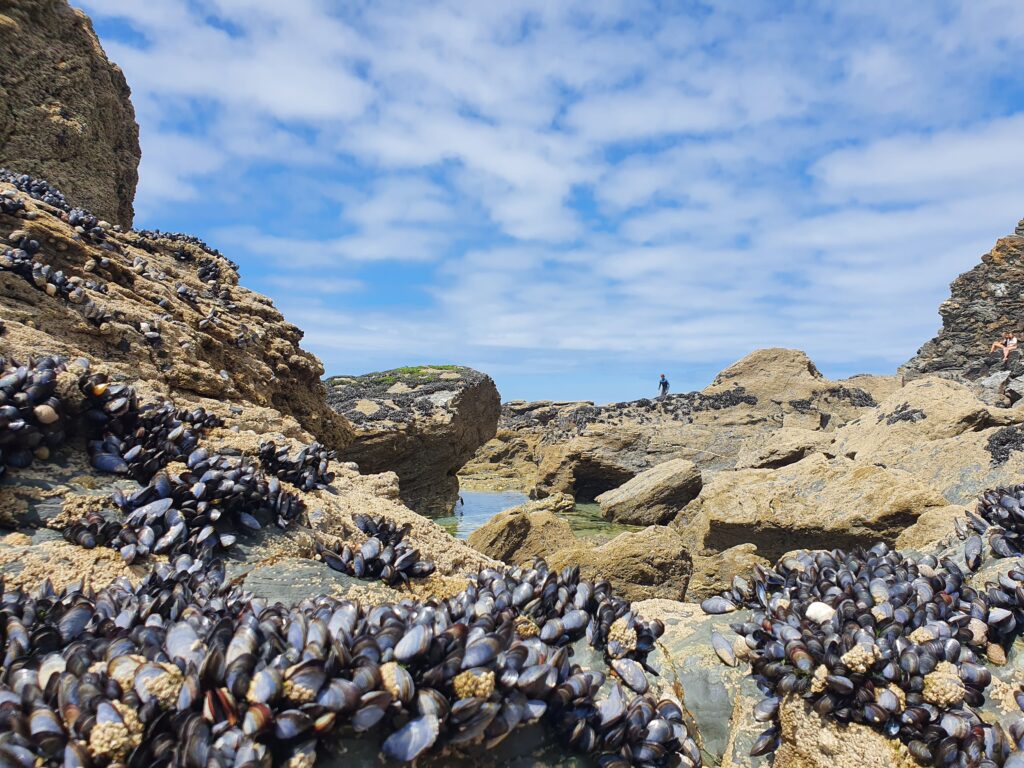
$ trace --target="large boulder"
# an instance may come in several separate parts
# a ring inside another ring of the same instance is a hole
[[[121,70],[107,59],[87,16],[63,0],[0,0],[0,141],[0,167],[46,179],[61,188],[64,193],[101,218],[130,228],[140,157],[139,135],[128,86]]]
[[[576,540],[570,525],[560,514],[571,512],[574,505],[573,497],[563,494],[555,494],[544,499],[532,501],[520,506],[501,512],[468,536],[468,544],[487,556],[512,564],[530,563],[536,557],[545,557]]]
[[[619,594],[629,600],[641,600],[658,597],[679,600],[685,593],[692,570],[692,559],[682,538],[670,527],[653,525],[639,531],[623,533],[597,548],[592,548],[581,543],[559,550],[547,559],[550,567],[558,569],[571,565],[578,565],[584,578],[592,580],[607,579]]]
[[[700,495],[679,514],[673,523],[694,550],[704,549],[721,552],[741,543],[754,543],[761,555],[773,561],[786,552],[800,548],[853,547],[880,540],[891,543],[924,512],[948,505],[940,493],[907,473],[842,457],[830,458],[819,453],[777,470],[751,469],[717,473],[703,488]]]
[[[1001,354],[989,355],[990,344],[1005,331],[1013,331],[1020,337],[1022,332],[1020,307],[1024,289],[1024,220],[1013,234],[998,240],[990,252],[981,257],[981,263],[953,280],[950,297],[938,307],[943,324],[937,335],[921,347],[915,356],[900,369],[907,378],[938,372],[948,375],[964,375],[971,379],[985,378],[995,372],[1012,369],[1015,376],[1019,376],[1022,368],[1019,354],[1012,355],[1008,365],[1003,363]]]
[[[684,459],[675,459],[658,465],[651,469],[641,473],[616,489],[602,493],[596,499],[605,518],[624,524],[645,525],[664,525],[671,521],[679,510],[699,494],[702,484],[701,473],[693,463]]]
[[[418,366],[356,376],[336,376],[327,380],[328,403],[355,426],[355,439],[344,454],[366,473],[393,471],[398,475],[403,501],[422,514],[448,514],[458,499],[458,472],[480,447],[495,435],[500,411],[500,399],[493,380],[485,374],[460,366]]]

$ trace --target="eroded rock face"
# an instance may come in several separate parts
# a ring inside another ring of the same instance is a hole
[[[890,469],[905,472],[940,492],[950,504],[970,504],[986,488],[1016,483],[1024,472],[1024,430],[1024,410],[992,407],[979,400],[972,387],[937,377],[925,377],[912,381],[882,402],[874,415],[869,414],[837,431],[830,450],[839,455],[856,457],[857,462],[881,464]]]
[[[548,562],[552,568],[559,569],[568,565],[578,565],[585,579],[607,579],[619,594],[630,601],[654,598],[681,599],[685,593],[692,570],[692,559],[682,538],[669,527],[652,525],[640,531],[621,534],[596,549],[582,543],[558,551],[549,557]]]
[[[573,497],[563,494],[555,494],[542,500],[530,501],[523,505],[501,512],[471,534],[468,539],[469,545],[487,556],[512,564],[530,563],[537,557],[546,558],[552,553],[577,541],[569,523],[558,515],[573,511],[574,503]]]
[[[131,227],[140,151],[138,128],[130,98],[130,91],[121,70],[107,59],[87,16],[63,0],[0,0],[0,139],[0,166],[49,180],[86,209],[111,222]]]
[[[616,489],[601,494],[596,498],[606,518],[619,523],[639,525],[664,525],[671,521],[677,512],[699,494],[702,484],[701,473],[692,462],[684,459],[675,459],[658,465],[651,469],[641,473]]]
[[[1020,222],[1013,234],[998,240],[992,250],[981,258],[981,263],[958,277],[951,285],[951,296],[938,308],[942,319],[942,327],[936,337],[924,344],[914,357],[900,369],[909,378],[929,373],[962,374],[971,379],[980,379],[1004,369],[1020,368],[1019,359],[1011,360],[1011,366],[1003,366],[1001,354],[989,356],[990,345],[1005,331],[1015,332],[1019,337],[1022,332],[1020,307],[1024,294],[1024,222]]]
[[[500,409],[500,399],[493,380],[488,376],[468,368],[453,366],[419,366],[357,376],[338,376],[328,379],[328,401],[335,410],[353,423],[356,437],[344,454],[366,473],[393,471],[399,476],[402,498],[414,509],[425,514],[447,514],[457,501],[459,485],[457,473],[478,448],[495,435]]]
[[[13,215],[0,213],[0,250],[37,247],[27,258],[49,268],[54,280],[58,272],[80,291],[68,301],[8,269],[0,271],[0,304],[6,329],[1,345],[6,356],[23,362],[30,355],[53,354],[102,362],[112,379],[137,384],[142,395],[172,399],[178,407],[202,406],[216,413],[229,413],[232,405],[246,408],[242,419],[261,418],[259,409],[292,418],[280,421],[280,431],[307,431],[332,448],[342,448],[352,437],[348,424],[327,406],[320,361],[300,347],[302,331],[286,321],[267,298],[239,286],[238,267],[222,255],[195,243],[144,236],[135,232],[81,235],[66,220],[67,214],[0,182],[0,192],[25,206]]]
[[[717,473],[704,487],[698,497],[680,513],[673,524],[693,548],[721,552],[742,543],[754,543],[761,555],[773,561],[789,550],[804,548],[849,548],[881,540],[891,543],[925,511],[948,506],[941,494],[907,473],[841,457],[830,459],[819,453],[777,470],[751,469]]]
[[[785,428],[827,434],[872,408],[899,383],[890,377],[858,376],[846,381],[831,381],[823,377],[806,355],[798,350],[770,349],[756,351],[725,370],[703,391],[668,396],[663,400],[642,400],[598,406],[588,402],[512,402],[504,405],[498,433],[461,472],[472,487],[518,488],[538,497],[554,492],[572,493],[578,500],[591,500],[655,466],[674,459],[690,460],[704,473],[733,468],[745,443]]]

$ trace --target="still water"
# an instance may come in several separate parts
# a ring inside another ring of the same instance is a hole
[[[462,490],[460,494],[464,503],[457,504],[453,515],[433,519],[457,538],[464,539],[498,513],[526,502],[528,498],[526,494],[514,491],[495,492]],[[636,526],[620,525],[603,520],[599,506],[595,503],[577,504],[573,512],[563,515],[577,536],[599,545],[625,531],[637,530]]]

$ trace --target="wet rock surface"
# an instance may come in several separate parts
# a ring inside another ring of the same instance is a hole
[[[335,376],[327,380],[328,400],[332,408],[353,424],[356,436],[343,455],[367,473],[394,471],[398,476],[403,500],[414,509],[425,514],[448,514],[458,498],[458,472],[479,447],[494,436],[500,411],[500,399],[492,378],[471,369],[455,366],[420,366],[357,376]]]
[[[50,180],[83,206],[112,223],[130,227],[141,152],[130,91],[121,70],[106,57],[87,16],[63,0],[8,0],[0,3],[0,151],[0,165]]]

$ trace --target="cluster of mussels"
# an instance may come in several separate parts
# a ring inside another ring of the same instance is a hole
[[[63,443],[66,436],[67,420],[61,400],[57,395],[57,375],[66,368],[64,361],[58,357],[46,357],[29,361],[24,366],[0,357],[0,478],[4,475],[6,467],[23,468],[29,466],[35,458],[43,460],[49,458],[51,451]]]
[[[272,522],[285,529],[303,513],[305,507],[296,495],[284,490],[276,477],[267,477],[248,461],[209,453],[205,448],[198,448],[187,456],[187,468],[179,472],[159,470],[144,487],[128,495],[116,490],[113,495],[114,502],[125,516],[124,523],[109,520],[98,514],[91,514],[64,530],[66,540],[88,547],[101,545],[117,548],[126,562],[130,563],[154,553],[176,557],[183,554],[195,561],[207,561],[217,551],[229,548],[237,539],[236,531],[256,532]]]
[[[12,215],[24,209],[24,203],[13,190],[4,190],[0,192],[0,213]]]
[[[199,262],[197,269],[198,278],[203,282],[219,282],[221,277],[221,268],[217,261],[211,258],[203,257]]]
[[[410,579],[427,577],[436,569],[432,562],[420,560],[420,552],[403,540],[409,531],[407,525],[400,528],[394,523],[383,519],[376,519],[363,515],[355,515],[354,522],[368,538],[356,551],[346,544],[339,544],[332,547],[318,542],[318,556],[332,569],[360,579],[379,579],[390,585],[408,584]]]
[[[24,193],[35,199],[66,212],[70,211],[71,207],[64,196],[60,191],[44,180],[38,180],[26,174],[17,174],[6,169],[0,167],[0,181],[11,184]]]
[[[47,584],[32,595],[21,590],[4,593],[0,605],[4,663],[0,694],[0,758],[5,765],[33,768],[38,765],[95,766],[243,766],[308,768],[315,763],[317,744],[329,737],[369,732],[383,738],[382,750],[389,758],[407,763],[430,751],[492,749],[522,725],[540,721],[555,729],[567,746],[597,756],[599,766],[699,766],[702,758],[675,702],[626,693],[616,680],[609,681],[608,694],[598,697],[606,675],[572,665],[568,639],[596,621],[599,589],[570,572],[558,575],[541,567],[481,572],[474,586],[454,598],[426,603],[408,601],[366,609],[358,603],[318,595],[289,608],[251,597],[225,583],[223,570],[216,561],[200,567],[180,557],[173,565],[160,564],[134,588],[123,578],[96,592],[75,585],[58,594]],[[560,609],[563,617],[586,616],[580,628],[548,639],[525,629]],[[642,639],[629,613],[617,620],[619,638],[638,653]]]
[[[801,696],[820,716],[870,726],[905,743],[912,756],[923,765],[1000,766],[1021,746],[998,726],[984,723],[973,709],[984,703],[984,691],[993,678],[981,657],[1005,663],[1005,650],[1024,627],[1024,574],[1015,570],[980,591],[968,585],[965,573],[949,558],[907,557],[880,544],[867,551],[805,552],[782,559],[773,570],[758,569],[752,583],[737,578],[731,590],[701,603],[706,613],[725,614],[744,606],[752,610],[748,619],[730,625],[740,638],[733,644],[716,632],[711,639],[720,659],[733,666],[739,657],[749,659],[754,680],[767,698],[754,707],[754,718],[762,722],[775,721],[782,697]],[[765,730],[754,744],[751,755],[767,754],[778,748],[778,723]]]
[[[80,311],[87,320],[98,326],[110,319],[108,313],[91,299],[85,292],[86,288],[99,290],[101,286],[91,281],[84,281],[76,276],[67,277],[61,270],[54,270],[51,265],[43,263],[35,259],[35,255],[40,251],[40,243],[22,231],[16,231],[9,236],[15,248],[7,248],[0,252],[0,271],[8,271],[19,276],[31,285],[50,296],[66,300],[81,307]]]
[[[86,399],[86,408],[83,415],[90,431],[88,448],[93,466],[103,472],[129,475],[140,482],[146,482],[170,462],[183,460],[196,450],[199,438],[205,430],[223,425],[223,419],[198,408],[192,410],[176,409],[168,403],[146,405],[140,409],[134,388],[125,384],[109,382],[105,374],[91,374],[87,372],[79,378],[79,387]]]
[[[302,448],[294,458],[289,458],[287,447],[279,447],[272,441],[260,443],[259,458],[262,468],[269,473],[306,491],[324,487],[334,481],[334,473],[329,470],[330,461],[336,458],[336,452],[328,449],[316,442]]]
[[[973,571],[981,563],[983,544],[981,536],[986,536],[991,552],[999,558],[1018,557],[1024,554],[1024,485],[1018,485],[1007,488],[998,488],[984,492],[977,503],[977,514],[967,513],[968,522],[974,532],[966,534],[967,538],[965,546],[969,566]]]
[[[0,181],[12,184],[19,190],[35,199],[62,211],[63,217],[76,231],[82,237],[109,250],[113,249],[112,245],[106,242],[106,223],[102,222],[94,215],[80,208],[73,208],[62,193],[47,181],[34,178],[26,174],[16,174],[6,169],[0,168]]]

